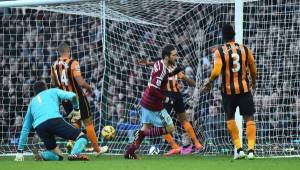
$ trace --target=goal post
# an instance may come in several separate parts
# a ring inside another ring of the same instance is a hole
[[[36,0],[13,0],[11,1],[1,1],[0,3],[0,7],[3,8],[21,7],[28,6],[46,5],[57,4],[64,4],[78,2],[90,1],[88,0],[44,0],[40,1]]]
[[[243,44],[243,20],[244,14],[243,12],[244,4],[243,4],[244,2],[240,0],[235,0],[235,21],[234,23],[236,35],[235,36],[235,41],[240,44]],[[243,118],[240,114],[240,111],[239,106],[236,110],[235,117],[235,121],[236,121],[239,132],[239,136],[241,144],[242,147],[243,145]],[[236,157],[238,153],[237,152],[237,148],[235,148],[234,155],[234,157]]]

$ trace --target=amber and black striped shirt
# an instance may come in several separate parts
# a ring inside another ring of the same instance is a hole
[[[53,80],[60,89],[73,92],[77,94],[77,96],[83,94],[81,88],[75,79],[76,76],[81,76],[80,67],[78,61],[68,58],[62,58],[62,57],[53,63],[53,64],[51,68],[51,76]]]
[[[251,65],[255,61],[251,51],[249,48],[244,45],[233,42],[229,42],[221,46],[216,50],[215,51],[215,64],[218,65],[222,65],[222,92],[228,94],[226,95],[236,94],[240,94],[250,92],[249,82],[248,75],[248,71],[249,65]]]
[[[180,92],[178,86],[178,79],[181,79],[184,75],[184,73],[182,72],[179,73],[171,77],[168,77],[168,82],[166,86],[165,90],[169,92]],[[169,66],[168,68],[169,72],[172,72],[174,70],[174,66]]]

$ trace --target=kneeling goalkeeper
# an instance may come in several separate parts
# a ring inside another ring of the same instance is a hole
[[[16,156],[15,161],[24,161],[23,152],[24,146],[31,128],[33,126],[37,133],[44,143],[46,147],[46,151],[39,154],[36,150],[33,150],[36,160],[63,160],[63,153],[58,147],[56,143],[55,136],[70,140],[76,141],[71,153],[68,157],[69,160],[90,160],[87,156],[81,154],[85,147],[87,143],[87,139],[86,135],[77,128],[66,122],[62,117],[59,111],[59,105],[60,101],[64,100],[68,100],[72,102],[73,106],[73,112],[79,112],[78,101],[75,93],[71,92],[67,92],[56,88],[48,89],[44,82],[39,81],[34,84],[34,91],[35,95],[29,104],[23,125],[18,145],[18,152]]]

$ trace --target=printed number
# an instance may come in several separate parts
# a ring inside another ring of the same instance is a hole
[[[159,71],[159,67],[157,63],[155,63],[154,66],[154,72],[158,72]]]
[[[38,103],[40,103],[41,105],[42,101],[42,100],[40,96],[38,94],[37,99],[38,97]]]
[[[62,72],[61,78],[61,82],[65,84],[66,85],[68,85],[68,80],[66,76],[65,69],[63,69]]]
[[[232,56],[233,61],[233,65],[232,72],[238,72],[240,69],[240,65],[239,60],[240,62],[240,57],[237,53],[233,53]]]
[[[60,82],[67,86],[68,84],[68,80],[66,76],[65,69],[63,69],[61,75],[62,73],[61,77],[61,81]],[[55,75],[57,80],[59,80],[59,78],[56,69],[55,71]]]

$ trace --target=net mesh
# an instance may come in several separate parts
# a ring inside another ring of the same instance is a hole
[[[1,70],[0,106],[1,110],[0,138],[1,142],[0,153],[13,153],[18,139],[23,118],[32,93],[29,85],[37,79],[42,79],[50,83],[50,66],[57,57],[56,48],[62,40],[71,41],[72,57],[78,59],[85,79],[95,88],[95,95],[89,98],[94,117],[95,127],[98,133],[104,125],[113,125],[117,131],[117,137],[112,141],[104,141],[101,137],[101,142],[109,145],[112,153],[123,153],[126,145],[134,139],[134,131],[140,128],[140,122],[139,101],[149,79],[151,68],[136,64],[138,60],[143,59],[154,61],[160,58],[160,49],[168,43],[175,44],[178,50],[178,61],[185,66],[185,72],[188,77],[195,79],[197,83],[196,88],[189,87],[185,82],[180,82],[180,88],[184,98],[186,112],[188,119],[192,124],[198,138],[205,146],[204,154],[223,153],[233,153],[233,147],[230,137],[226,130],[225,114],[221,106],[221,95],[218,89],[220,81],[215,82],[213,90],[210,94],[200,93],[199,88],[205,79],[209,77],[212,67],[213,56],[212,48],[222,43],[220,32],[221,28],[224,23],[234,24],[234,4],[230,1],[222,2],[210,0],[205,1],[181,0],[166,1],[160,0],[144,1],[122,0],[112,0],[104,2],[94,1],[74,4],[45,6],[25,8],[11,8],[1,9],[0,34],[2,40],[0,44]],[[265,0],[244,2],[244,35],[243,42],[250,47],[254,54],[258,69],[257,87],[254,96],[256,106],[257,136],[256,154],[260,156],[283,156],[298,155],[299,137],[299,115],[300,110],[299,87],[299,52],[300,36],[299,30],[300,12],[298,0],[278,1]],[[187,146],[191,143],[175,114],[172,112],[177,129],[173,136],[178,144]],[[163,151],[169,149],[169,145],[161,138],[147,138],[142,145],[141,152],[147,153],[151,145],[155,145]],[[41,147],[39,140],[32,130],[28,143],[29,148],[36,143]],[[244,133],[244,144],[248,142]],[[106,18],[105,23],[102,16]]]

